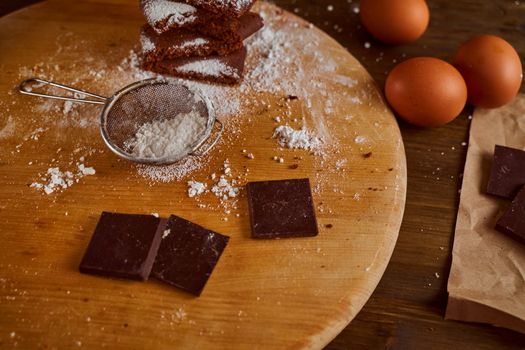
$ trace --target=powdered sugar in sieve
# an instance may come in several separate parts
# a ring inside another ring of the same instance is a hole
[[[182,113],[170,119],[164,119],[148,122],[139,127],[135,135],[124,142],[124,148],[132,155],[138,158],[147,158],[160,159],[168,157],[178,154],[188,154],[191,149],[191,146],[199,142],[202,134],[206,131],[207,120],[201,117],[199,113],[195,111],[187,113]]]
[[[138,163],[161,164],[174,163],[189,155],[202,155],[208,152],[217,142],[223,130],[223,124],[215,118],[214,111],[210,102],[186,86],[174,81],[151,79],[140,81],[130,85],[108,98],[55,83],[33,78],[22,82],[19,88],[20,92],[29,95],[70,101],[105,105],[100,118],[101,134],[106,144],[113,152],[121,157]],[[46,85],[76,93],[76,96],[63,96],[34,92],[34,88],[40,88]],[[218,129],[214,138],[209,140],[215,126]]]

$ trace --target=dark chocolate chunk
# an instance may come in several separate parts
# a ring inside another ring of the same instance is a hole
[[[162,220],[151,215],[134,215],[103,212],[100,218],[79,268],[80,272],[115,277],[128,278],[138,280],[147,280],[151,271],[161,239]]]
[[[525,151],[504,146],[496,145],[495,148],[494,156],[491,173],[487,188],[487,193],[511,199],[515,197],[520,188],[525,184]]]
[[[143,68],[149,70],[162,74],[166,74],[183,78],[192,79],[203,80],[216,83],[227,84],[235,84],[239,82],[243,76],[244,64],[246,56],[246,47],[243,48],[227,55],[223,56],[196,57],[186,58],[179,58],[152,62],[148,61],[143,61]]]
[[[249,182],[246,187],[247,191],[252,233],[252,238],[268,239],[292,237],[301,237],[314,236],[318,235],[318,229],[310,186],[309,179],[294,179],[290,180],[269,181],[261,182]]]
[[[162,240],[152,272],[152,276],[166,283],[173,285],[193,294],[199,296],[207,282],[230,238],[220,234],[206,229],[198,225],[176,216],[172,215],[168,221],[162,236]]]
[[[525,244],[525,185],[512,202],[510,207],[497,222],[496,227],[497,230],[514,238]]]

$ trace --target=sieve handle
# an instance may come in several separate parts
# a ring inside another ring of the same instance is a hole
[[[28,95],[61,100],[85,103],[98,104],[102,105],[106,104],[108,98],[88,92],[70,87],[65,85],[36,78],[30,78],[20,83],[19,88],[20,93]],[[84,97],[78,97],[80,98],[54,95],[47,94],[43,93],[33,92],[32,90],[37,87],[36,84],[39,84],[38,88],[43,86],[48,85],[61,89],[77,93],[94,98],[95,99],[88,99]]]
[[[217,143],[220,138],[223,131],[224,127],[223,123],[216,119],[214,123],[218,125],[218,130],[213,140],[207,145],[205,149],[199,152],[195,151],[191,153],[191,155],[198,156],[203,156],[207,154]]]

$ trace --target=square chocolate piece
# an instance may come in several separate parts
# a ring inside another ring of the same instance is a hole
[[[134,215],[103,212],[96,227],[93,235],[79,268],[80,272],[111,277],[119,277],[137,280],[147,280],[150,274],[161,239],[162,231],[161,219],[151,215]]]
[[[182,289],[197,296],[200,295],[225,248],[230,238],[220,234],[206,229],[198,225],[176,216],[172,215],[168,220],[162,235],[162,240],[152,272],[152,276],[164,282]]]
[[[487,188],[487,193],[493,195],[504,197],[510,199],[514,198],[522,186],[525,185],[525,151],[504,146],[496,145],[495,147],[494,158],[490,177]]]
[[[524,186],[513,201],[510,207],[497,222],[496,227],[498,231],[508,235],[524,243],[525,243],[525,186]]]
[[[318,235],[318,229],[310,186],[309,179],[293,179],[289,180],[255,182],[251,182],[246,185],[247,191],[252,233],[252,238],[265,239],[273,239],[291,237],[305,237]]]

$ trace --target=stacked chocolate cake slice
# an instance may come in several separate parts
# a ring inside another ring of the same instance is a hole
[[[263,27],[262,18],[257,14],[249,11],[256,0],[181,0],[177,1],[165,0],[141,0],[141,7],[148,23],[141,29],[142,62],[143,68],[161,74],[225,84],[236,84],[242,79],[245,59],[247,53],[243,41]]]

